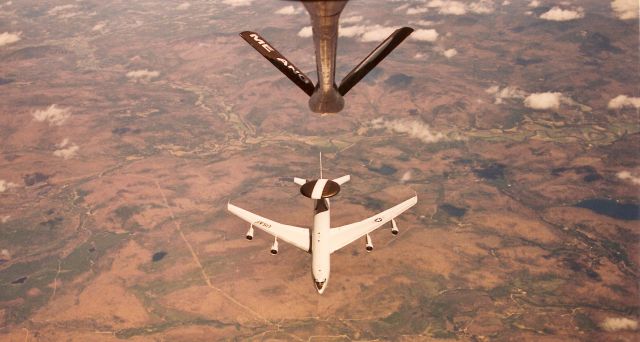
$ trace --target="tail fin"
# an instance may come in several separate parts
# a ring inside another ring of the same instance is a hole
[[[315,88],[312,81],[301,71],[274,48],[263,38],[257,33],[249,31],[245,31],[239,34],[243,39],[284,74],[294,83],[307,94],[310,96],[313,94]]]
[[[344,78],[338,88],[339,93],[343,96],[373,69],[402,42],[415,30],[409,27],[403,27],[394,31],[394,32],[375,49]]]

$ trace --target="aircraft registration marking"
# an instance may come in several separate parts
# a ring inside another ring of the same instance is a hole
[[[265,222],[261,221],[256,221],[255,224],[258,225],[259,225],[265,228],[271,228],[271,225]]]
[[[264,41],[260,36],[254,33],[249,35],[251,36],[250,37],[254,39],[258,44],[268,52],[273,52],[274,50],[271,46]]]
[[[302,75],[302,73],[293,66],[290,62],[283,58],[275,58],[279,61],[286,67],[289,69],[304,82],[307,83],[309,82],[307,78],[306,77]]]

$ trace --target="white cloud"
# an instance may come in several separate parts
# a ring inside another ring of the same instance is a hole
[[[4,192],[12,188],[17,187],[17,185],[13,183],[5,181],[6,180],[0,180],[0,193]]]
[[[391,33],[397,29],[397,27],[390,27],[378,25],[355,25],[351,26],[340,27],[339,32],[340,37],[358,38],[361,42],[379,42],[387,38]]]
[[[494,94],[498,92],[499,88],[499,86],[496,85],[492,86],[491,86],[484,91],[490,94]]]
[[[605,331],[609,331],[611,332],[615,331],[628,330],[638,330],[638,321],[626,318],[606,318],[600,325]]]
[[[457,55],[458,53],[456,49],[450,48],[452,49],[448,49],[444,51],[443,50],[443,55],[447,58],[449,59]]]
[[[640,4],[638,0],[612,0],[611,7],[617,17],[622,20],[626,20],[631,19],[638,18],[640,9]]]
[[[311,37],[313,33],[312,28],[311,26],[308,26],[304,27],[299,31],[297,35],[300,37],[306,38]]]
[[[540,6],[540,2],[537,0],[532,0],[528,5],[528,7],[535,8]]]
[[[633,175],[630,171],[621,171],[616,174],[617,178],[621,179],[622,180],[627,180],[636,185],[640,185],[640,176]]]
[[[620,109],[626,107],[632,107],[637,109],[640,108],[640,98],[638,97],[629,97],[625,95],[618,95],[618,96],[610,100],[608,104],[608,108],[611,109]]]
[[[397,29],[396,27],[388,27],[377,25],[375,25],[370,27],[360,38],[360,41],[365,42],[380,42],[387,38],[387,37]]]
[[[573,9],[562,9],[556,6],[551,9],[540,16],[541,19],[553,21],[568,21],[583,18],[584,16],[584,10],[581,6]]]
[[[60,157],[66,160],[76,155],[79,149],[79,147],[75,144],[73,144],[69,145],[69,139],[65,138],[61,143],[57,145],[59,149],[58,149],[53,152],[54,156]]]
[[[48,121],[50,125],[61,125],[69,118],[71,114],[69,108],[58,108],[55,103],[44,110],[39,110],[35,111],[32,115],[36,121],[41,122]]]
[[[403,184],[404,183],[408,181],[411,180],[412,176],[412,174],[410,170],[407,170],[402,176],[400,180]]]
[[[64,12],[68,10],[73,9],[79,7],[76,5],[68,4],[66,5],[59,5],[52,8],[48,11],[48,14],[53,16],[57,15],[62,12]]]
[[[348,37],[352,38],[361,36],[367,30],[368,26],[360,25],[353,25],[355,26],[340,27],[339,30],[339,35],[342,37]]]
[[[465,4],[462,3],[457,1],[444,1],[441,5],[436,7],[440,8],[438,12],[441,14],[450,15],[462,15],[466,14],[467,10]],[[435,1],[430,2],[434,4]]]
[[[304,9],[300,7],[296,7],[292,5],[290,5],[281,8],[275,12],[276,14],[285,15],[294,15],[302,13],[304,10]]]
[[[426,123],[419,121],[407,119],[387,120],[379,118],[371,121],[371,127],[375,129],[379,129],[383,128],[396,133],[408,134],[410,137],[418,139],[425,143],[432,143],[448,139],[442,132],[433,132],[430,127]]]
[[[506,6],[511,4],[511,1],[507,0],[504,0],[502,3],[503,6]]]
[[[556,92],[545,92],[543,93],[533,93],[526,97],[524,101],[525,106],[532,109],[539,110],[558,109],[560,105],[561,100],[563,96],[562,93]]]
[[[422,26],[431,26],[435,24],[433,21],[424,20],[421,20],[417,21],[413,21],[410,23],[415,24]]]
[[[494,6],[493,1],[492,1],[480,0],[482,1],[475,2],[468,5],[468,9],[472,12],[478,14],[486,14],[493,13],[494,11]]]
[[[103,21],[94,25],[94,28],[93,26],[92,31],[101,31],[105,26],[106,28],[107,23]]]
[[[350,26],[340,26],[339,33],[340,37],[356,38],[363,42],[380,42],[390,36],[399,27],[392,26],[370,25],[354,25]],[[431,42],[436,40],[439,34],[433,29],[417,29],[410,37],[412,39],[420,41],[427,41]],[[302,37],[311,36],[311,27],[308,27],[308,32],[302,30],[307,30],[307,28],[304,28],[297,34]]]
[[[480,14],[486,14],[494,12],[494,0],[481,0],[467,4],[460,1],[450,0],[432,0],[427,3],[427,7],[432,8],[437,8],[440,14],[449,15],[463,15],[469,12]]]
[[[413,15],[426,13],[430,10],[429,9],[428,7],[415,7],[407,9],[407,15]]]
[[[362,21],[363,17],[361,16],[352,16],[344,18],[339,21],[343,24],[352,24],[357,23]]]
[[[252,0],[222,0],[222,3],[233,7],[248,6],[254,1]]]
[[[10,215],[4,215],[0,220],[1,223],[5,223],[8,222],[11,217]],[[8,255],[9,257],[5,257],[6,259],[10,259],[10,254],[9,254],[8,250],[4,249],[3,249],[1,254],[4,256]],[[6,254],[5,252],[6,250]]]
[[[409,4],[403,4],[393,10],[396,12],[398,12],[408,8],[411,5]]]
[[[524,106],[530,108],[537,110],[559,109],[561,104],[579,108],[582,112],[588,112],[593,111],[591,107],[579,103],[568,96],[566,96],[559,92],[528,93],[513,86],[508,86],[501,89],[499,86],[492,86],[484,90],[488,93],[494,95],[495,99],[494,104],[503,104],[505,99],[524,99]]]
[[[3,32],[5,33],[0,33],[0,47],[6,45],[14,43],[20,40],[20,36],[21,32],[13,33],[7,32]]]
[[[521,90],[516,87],[508,86],[501,89],[499,86],[492,86],[485,90],[488,94],[493,94],[495,99],[494,102],[496,104],[502,104],[504,101],[504,99],[524,99],[527,93]]]
[[[181,4],[176,7],[177,10],[186,10],[190,8],[191,6],[191,4],[187,2]]]
[[[147,69],[140,69],[142,70],[137,70],[128,72],[126,75],[129,78],[135,80],[143,80],[150,81],[151,79],[159,77],[160,73],[157,71],[151,71]]]
[[[424,41],[433,42],[437,40],[439,34],[438,33],[435,29],[416,29],[411,36],[412,39],[420,41]]]

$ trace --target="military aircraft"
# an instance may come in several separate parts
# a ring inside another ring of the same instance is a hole
[[[330,270],[330,256],[334,252],[364,236],[366,241],[365,247],[368,252],[373,251],[373,245],[369,233],[391,221],[392,234],[397,235],[399,230],[395,218],[417,203],[417,195],[412,197],[397,205],[380,213],[358,222],[334,228],[330,228],[330,206],[329,199],[340,192],[340,186],[350,180],[350,174],[332,180],[323,178],[322,173],[322,159],[320,155],[320,179],[308,180],[296,177],[292,181],[300,186],[300,193],[306,197],[314,200],[314,220],[311,229],[282,224],[253,213],[229,203],[228,210],[233,214],[249,223],[250,227],[246,234],[247,240],[252,240],[254,236],[254,226],[274,237],[274,242],[271,248],[271,254],[276,255],[278,251],[278,239],[284,241],[312,255],[312,275],[315,287],[319,294],[323,293],[328,285]]]
[[[295,0],[301,1],[311,17],[318,81],[315,87],[309,78],[289,60],[280,53],[263,37],[256,32],[246,31],[239,34],[245,40],[309,96],[309,107],[313,112],[326,114],[340,112],[344,106],[343,96],[364,77],[414,31],[411,27],[403,27],[396,30],[352,70],[342,81],[338,87],[335,82],[336,57],[339,23],[339,16],[349,0]]]

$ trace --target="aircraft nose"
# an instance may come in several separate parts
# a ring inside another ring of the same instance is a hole
[[[322,281],[314,280],[315,286],[319,294],[321,294],[323,293],[325,289],[325,285],[326,281]]]

